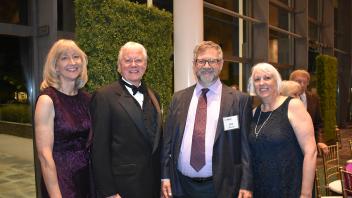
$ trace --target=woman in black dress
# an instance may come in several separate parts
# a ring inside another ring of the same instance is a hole
[[[312,197],[312,192],[316,163],[316,149],[314,137],[314,131],[312,121],[302,102],[298,99],[284,96],[280,96],[279,89],[281,82],[281,77],[277,70],[271,65],[267,63],[259,63],[252,68],[251,82],[256,94],[263,103],[253,110],[253,116],[249,138],[250,146],[253,158],[254,187],[253,198],[260,198],[268,197],[287,198]]]

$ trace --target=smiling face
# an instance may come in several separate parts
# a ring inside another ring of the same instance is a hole
[[[277,94],[278,92],[277,87],[277,83],[272,74],[268,72],[266,72],[262,70],[257,70],[253,75],[253,80],[254,84],[255,92],[260,98],[265,98],[270,97]]]
[[[212,84],[217,80],[222,68],[223,62],[217,50],[213,48],[207,48],[200,52],[199,53],[193,65],[194,72],[196,75],[199,83],[204,87],[208,87]]]
[[[119,61],[118,71],[124,79],[133,84],[137,86],[139,86],[139,85],[146,70],[147,66],[147,62],[146,58],[143,54],[143,53],[142,49],[136,48],[126,48],[122,51],[122,55],[120,60]]]
[[[80,57],[79,53],[72,49],[67,49],[67,50],[60,54],[57,60],[56,61],[56,66],[55,68],[61,82],[62,83],[75,81],[81,74],[82,72],[82,57]]]

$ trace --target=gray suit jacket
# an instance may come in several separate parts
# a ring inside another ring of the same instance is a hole
[[[238,194],[239,188],[243,189],[252,190],[252,170],[250,149],[247,139],[249,131],[249,127],[251,120],[251,98],[248,96],[225,85],[223,85],[222,91],[220,112],[213,149],[213,157],[212,161],[213,167],[213,176],[216,194],[219,198],[232,197]],[[169,178],[171,181],[172,191],[174,196],[181,196],[183,193],[177,173],[177,164],[184,131],[186,122],[187,114],[195,85],[174,94],[172,102],[169,108],[168,116],[164,128],[164,133],[162,155],[162,178]],[[235,129],[228,131],[224,131],[223,117],[238,115],[239,121],[239,129]]]

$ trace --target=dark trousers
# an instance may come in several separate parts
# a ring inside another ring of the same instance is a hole
[[[213,180],[201,181],[195,181],[190,178],[185,176],[180,173],[179,174],[180,182],[183,190],[184,192],[184,196],[176,197],[174,198],[216,198],[216,194],[215,192]]]

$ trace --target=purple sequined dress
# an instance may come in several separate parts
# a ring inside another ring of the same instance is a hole
[[[90,123],[89,108],[90,94],[80,90],[77,95],[73,96],[66,95],[58,91],[52,87],[48,87],[42,91],[40,95],[48,95],[53,101],[55,111],[54,126],[54,134],[53,157],[55,162],[59,185],[63,198],[77,198],[90,197],[90,185],[89,158],[88,151],[86,146],[91,125]],[[42,191],[43,197],[49,197],[46,191],[46,188],[44,182],[42,182]]]

